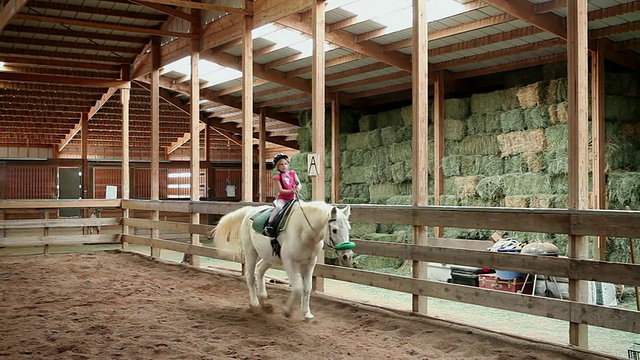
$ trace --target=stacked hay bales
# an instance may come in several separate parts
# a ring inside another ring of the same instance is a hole
[[[445,155],[442,161],[445,187],[439,202],[444,206],[478,206],[532,208],[565,208],[568,190],[568,115],[566,79],[552,79],[483,94],[475,94],[469,98],[445,100]],[[411,204],[412,151],[411,146],[412,127],[411,106],[399,109],[361,116],[352,126],[352,131],[340,134],[341,166],[341,196],[344,203]],[[606,90],[606,157],[608,180],[608,209],[623,209],[626,205],[633,209],[640,209],[640,109],[640,78],[635,76],[608,74]],[[367,224],[355,224],[353,231],[355,237],[378,238],[383,231],[385,241],[411,241],[411,227]],[[487,239],[492,230],[457,229],[447,228],[444,236],[456,238]],[[511,234],[522,240],[556,242],[561,248],[565,248],[566,236],[534,233]],[[429,131],[431,165],[433,157],[433,130],[430,124]],[[433,168],[429,167],[430,191],[432,191]],[[306,169],[306,153],[304,159]]]

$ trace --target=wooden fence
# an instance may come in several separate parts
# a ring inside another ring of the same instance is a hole
[[[498,208],[389,206],[379,205],[352,205],[351,222],[357,222],[490,229],[568,234],[578,236],[610,236],[634,238],[640,237],[640,212],[601,210],[578,211],[562,209],[508,209]],[[315,276],[340,280],[419,295],[490,307],[640,334],[640,312],[594,305],[581,302],[502,292],[474,287],[320,264],[315,269]],[[253,203],[125,200],[27,201],[0,201],[0,210],[21,209],[39,210],[66,207],[94,207],[128,210],[130,214],[145,214],[152,211],[183,215],[160,221],[153,221],[132,215],[128,218],[12,220],[1,220],[2,230],[37,227],[44,230],[55,227],[78,227],[121,224],[123,232],[115,235],[124,242],[177,251],[192,255],[231,260],[228,255],[215,249],[182,241],[152,238],[133,234],[129,229],[156,229],[184,234],[186,239],[192,234],[207,235],[214,225],[189,223],[189,214],[194,213],[220,215]],[[429,238],[427,245],[385,243],[355,239],[357,253],[418,261],[443,263],[501,269],[563,277],[573,280],[589,280],[636,286],[640,286],[640,265],[580,259],[517,255],[478,250],[477,241],[470,240]],[[2,237],[0,246],[18,246],[51,245],[76,241],[83,243],[114,241],[113,235],[78,235],[72,238],[44,234],[36,237]]]

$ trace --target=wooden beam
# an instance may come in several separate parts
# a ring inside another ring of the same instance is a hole
[[[253,201],[253,161],[253,118],[254,114],[253,107],[253,92],[254,54],[252,34],[253,24],[253,16],[249,15],[244,15],[242,25],[242,55],[241,59],[242,81],[243,88],[242,93],[242,181],[245,186],[242,186],[242,193],[241,197],[242,201],[249,202]]]
[[[3,5],[0,11],[0,33],[4,29],[7,24],[15,17],[26,4],[30,0],[9,0],[1,2]]]
[[[193,15],[174,8],[170,6],[167,6],[150,1],[142,1],[130,0],[130,2],[152,9],[170,16],[182,19],[189,22],[193,19]]]
[[[190,141],[191,137],[191,133],[184,133],[182,137],[171,143],[171,145],[167,147],[165,152],[167,156],[167,157],[174,152],[183,145],[189,141]],[[200,132],[205,129],[206,125],[204,123],[200,122],[199,129]]]
[[[68,18],[63,18],[35,15],[19,14],[14,17],[20,20],[36,21],[61,25],[83,27],[119,31],[123,32],[175,37],[190,38],[195,38],[195,34],[154,29],[138,26],[128,26],[116,24],[87,21]]]
[[[593,184],[593,209],[606,209],[606,163],[605,148],[606,144],[605,123],[605,71],[603,41],[598,41],[596,47],[596,51],[590,53],[591,57],[591,72],[592,138],[592,154],[593,158],[592,162]],[[594,250],[593,252],[595,260],[606,261],[606,249],[607,237],[598,237],[594,244]]]
[[[588,6],[587,1],[569,1],[567,30],[568,46],[567,54],[568,60],[568,109],[569,141],[568,151],[569,165],[569,180],[568,205],[569,209],[583,210],[588,208],[588,167],[588,100],[588,22],[587,18]],[[577,259],[588,259],[588,239],[584,236],[569,235],[568,256]],[[588,329],[586,325],[571,321],[569,331],[569,340],[571,345],[583,348],[588,348]],[[573,301],[588,302],[588,291],[587,282],[569,278],[569,298]],[[497,0],[488,0],[492,2]]]
[[[225,12],[239,14],[251,14],[247,9],[241,8],[211,4],[199,2],[192,1],[178,0],[146,0],[147,3],[154,3],[193,9],[207,10]]]
[[[76,61],[67,61],[48,59],[44,59],[0,54],[0,61],[7,63],[22,64],[26,64],[34,66],[52,66],[58,68],[77,68],[89,70],[119,71],[119,66],[115,65],[93,63]]]
[[[434,205],[441,205],[440,198],[444,193],[444,175],[442,169],[442,161],[444,157],[444,151],[445,143],[444,134],[445,130],[444,107],[444,92],[445,78],[444,70],[436,73],[433,87],[434,91],[433,98],[434,117],[433,121],[434,127],[434,162],[433,166],[434,172],[434,188],[433,192],[434,196]],[[434,227],[434,237],[442,237],[443,227]]]
[[[336,204],[341,201],[340,190],[340,168],[341,170],[340,161],[340,147],[339,143],[340,137],[340,110],[339,93],[334,93],[331,102],[331,178],[331,203]]]
[[[32,74],[14,73],[0,72],[0,81],[23,82],[46,84],[58,84],[95,87],[110,87],[119,88],[127,86],[126,82],[121,80],[80,77],[74,77],[50,75]]]
[[[567,38],[567,29],[565,28],[561,17],[552,13],[536,14],[535,9],[535,4],[529,1],[523,2],[517,2],[506,0],[483,0],[488,4],[506,13],[516,17],[553,34],[565,39]]]
[[[429,113],[428,96],[428,32],[426,16],[426,2],[419,0],[413,0],[412,53],[411,59],[412,63],[411,71],[412,75],[412,150],[413,154],[412,159],[412,205],[420,206],[428,204],[428,174],[429,160],[428,153],[429,149],[428,132],[428,117]],[[412,311],[427,314],[427,298],[423,296],[412,295]],[[413,233],[414,244],[427,245],[427,227],[413,226]],[[413,261],[412,272],[413,278],[424,279],[427,275],[427,264],[417,261]]]

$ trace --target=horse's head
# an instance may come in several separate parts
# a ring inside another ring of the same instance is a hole
[[[350,205],[343,209],[338,209],[337,207],[333,206],[331,210],[328,231],[329,232],[325,239],[325,243],[330,247],[336,250],[340,265],[345,266],[352,266],[353,251],[351,250],[355,245],[350,240],[350,225],[349,221],[350,211]]]

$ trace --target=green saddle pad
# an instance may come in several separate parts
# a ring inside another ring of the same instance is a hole
[[[268,222],[270,215],[274,211],[275,207],[270,207],[259,212],[251,217],[252,222],[252,228],[257,232],[261,234]],[[276,235],[285,228],[287,221],[288,215],[293,207],[294,201],[290,201],[286,203],[282,210],[276,217],[274,220],[274,227],[276,230]]]
[[[257,232],[261,234],[269,219],[270,215],[274,209],[275,208],[271,207],[269,208],[261,211],[256,214],[251,218],[253,222],[251,227]]]

